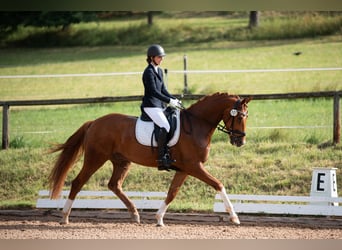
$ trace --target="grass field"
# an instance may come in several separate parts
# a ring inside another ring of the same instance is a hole
[[[342,14],[302,13],[291,12],[285,13],[263,12],[260,27],[254,30],[247,30],[248,16],[240,13],[236,16],[216,15],[172,12],[156,16],[153,27],[147,27],[145,17],[88,23],[75,24],[64,34],[56,28],[43,28],[21,27],[6,40],[13,41],[25,41],[22,45],[31,48],[15,48],[11,46],[0,50],[0,75],[60,74],[124,72],[141,72],[146,65],[145,52],[148,45],[155,42],[163,44],[167,54],[162,66],[170,71],[175,70],[183,70],[183,56],[188,55],[188,70],[269,69],[339,67],[342,63],[341,31],[342,23]],[[188,78],[190,91],[195,94],[207,94],[218,91],[230,92],[242,94],[334,90],[341,89],[342,71],[317,71],[313,72],[211,74],[190,74]],[[86,77],[11,79],[0,79],[0,100],[21,99],[69,98],[115,95],[142,95],[141,74],[136,75],[105,77]],[[168,77],[169,89],[175,94],[183,91],[183,74],[170,73]],[[301,56],[294,56],[294,52],[301,52]]]
[[[188,70],[269,69],[316,68],[339,67],[342,63],[341,37],[331,37],[323,39],[278,41],[274,42],[223,42],[209,48],[171,47],[165,47],[168,54],[164,61],[162,66],[170,71],[183,69],[183,57],[185,53],[188,58]],[[9,49],[5,51],[1,51],[0,70],[1,75],[27,75],[95,73],[126,72],[141,72],[146,65],[144,47],[138,49],[134,47],[105,47],[81,48],[43,49]],[[189,74],[188,83],[190,91],[195,94],[207,94],[218,91],[242,94],[274,93],[337,90],[341,89],[342,70],[338,71],[292,72],[257,73]],[[1,92],[0,99],[4,100],[23,99],[44,99],[131,95],[142,95],[141,74],[123,76],[83,77],[0,79]],[[170,91],[174,93],[181,93],[184,87],[183,74],[170,73],[167,78]],[[303,55],[297,56],[292,54],[297,51],[302,51]],[[122,51],[127,51],[125,57]]]
[[[224,183],[230,193],[309,195],[312,167],[341,167],[342,151],[341,145],[332,145],[332,99],[320,99],[265,101],[252,101],[249,106],[249,116],[247,132],[247,145],[242,148],[234,148],[227,141],[226,135],[214,132],[211,156],[206,164],[207,168]],[[39,107],[10,107],[10,130],[11,150],[0,151],[0,207],[23,205],[33,206],[39,189],[47,188],[47,176],[52,166],[55,155],[46,154],[50,144],[63,142],[84,122],[112,112],[116,112],[134,115],[140,114],[138,101],[128,103]],[[170,70],[183,70],[183,55],[188,55],[188,70],[253,69],[342,67],[342,35],[335,35],[304,38],[273,40],[217,40],[205,42],[165,44],[167,55],[162,66]],[[0,50],[0,75],[69,74],[80,73],[127,72],[141,72],[145,66],[145,53],[146,45],[129,45],[51,48],[9,48]],[[192,74],[188,76],[190,90],[194,94],[208,94],[218,91],[240,94],[255,94],[337,90],[342,90],[342,71],[318,71],[312,72],[210,74]],[[141,74],[126,76],[86,77],[0,79],[0,100],[24,100],[133,95],[142,95]],[[214,190],[193,178],[188,178],[171,208],[175,210],[195,210],[208,211],[213,208]],[[165,191],[174,173],[164,173],[134,165],[124,185],[125,190]],[[111,173],[111,167],[108,163],[86,184],[85,189],[106,189],[106,185]],[[183,89],[183,74],[170,73],[167,78],[170,91],[179,95]],[[226,19],[218,18],[201,19],[201,26],[216,26],[215,33],[228,23]],[[174,23],[175,27],[195,28],[199,20],[189,19],[189,23],[163,19],[159,21],[165,26]],[[66,189],[73,177],[79,172],[80,162],[67,178]],[[245,20],[229,20],[232,27],[240,27]],[[129,24],[121,22],[123,29],[131,29],[142,24]],[[342,174],[339,169],[337,177],[338,187],[342,179]],[[292,54],[298,51],[303,52],[299,57]],[[192,102],[188,101],[183,104],[188,107]],[[111,23],[101,24],[108,28]]]

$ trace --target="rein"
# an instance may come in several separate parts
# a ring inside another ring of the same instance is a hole
[[[192,125],[189,115],[194,115],[192,114],[185,109],[183,109],[183,111],[185,115],[186,120],[187,120],[190,127],[190,131],[186,131],[185,128],[184,123],[184,119],[180,120],[182,121],[182,127],[184,128],[184,132],[189,135],[193,134],[192,133],[193,128]]]
[[[246,133],[238,130],[228,129],[223,125],[222,124],[218,124],[217,129],[220,131],[230,135],[239,135],[236,137],[242,137],[246,136]],[[234,123],[234,119],[233,117],[233,121]]]

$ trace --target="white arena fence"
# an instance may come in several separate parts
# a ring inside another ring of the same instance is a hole
[[[342,206],[333,206],[333,204],[337,205],[338,203],[342,203],[342,198],[330,197],[297,196],[286,196],[264,195],[238,195],[234,194],[229,196],[237,213],[260,214],[302,215],[325,216],[342,216]],[[225,212],[225,208],[220,196],[216,194],[215,199],[216,199],[213,210],[218,213]]]
[[[264,73],[287,72],[296,72],[331,71],[338,71],[342,70],[342,67],[330,67],[328,68],[298,68],[276,69],[253,69],[245,70],[247,69],[235,70],[171,70],[165,69],[165,72],[169,73],[178,74],[214,74],[237,73]],[[56,78],[79,77],[93,77],[112,76],[135,75],[140,75],[143,73],[139,71],[140,72],[115,72],[93,73],[57,74],[53,74],[19,75],[0,75],[0,79],[15,79],[36,78]]]
[[[237,213],[255,214],[298,215],[329,216],[342,216],[342,206],[332,206],[342,202],[342,198],[303,196],[285,196],[263,195],[248,195],[230,194],[229,197],[233,204],[234,208]],[[80,191],[77,196],[73,204],[73,208],[82,209],[127,209],[121,200],[110,191]],[[149,192],[131,191],[124,193],[131,198],[137,209],[144,210],[158,210],[166,196],[166,192]],[[42,190],[38,192],[39,197],[36,204],[36,208],[62,209],[66,201],[69,191],[62,191],[61,198],[56,200],[49,199],[49,190]],[[223,203],[219,194],[216,194],[213,211],[217,213],[221,213],[226,212]]]
[[[77,196],[72,206],[73,208],[94,209],[126,209],[126,207],[122,201],[111,191],[80,191]],[[166,197],[166,192],[152,192],[134,191],[124,192],[132,201],[136,205],[137,209],[159,209],[163,201]],[[69,194],[69,191],[62,191],[60,199],[52,200],[49,197],[49,190],[40,190],[38,194],[39,196],[36,205],[37,208],[55,208],[59,209],[63,208],[67,198]]]

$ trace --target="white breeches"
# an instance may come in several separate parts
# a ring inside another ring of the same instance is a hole
[[[165,128],[168,133],[170,130],[170,125],[166,117],[163,112],[163,109],[154,107],[145,107],[144,110],[153,121],[156,124],[161,128]]]

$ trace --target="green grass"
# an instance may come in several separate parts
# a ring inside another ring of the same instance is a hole
[[[144,27],[145,18],[129,19],[73,25],[69,31],[60,38],[61,42],[73,41],[76,47],[50,48],[40,48],[38,42],[57,41],[56,36],[48,40],[38,35],[47,32],[46,28],[21,27],[10,39],[18,40],[37,36],[38,48],[10,48],[0,49],[0,75],[96,73],[109,72],[141,72],[145,66],[145,52],[148,45],[157,42],[165,47],[167,54],[162,66],[170,70],[183,70],[183,55],[188,55],[188,70],[195,70],[305,68],[316,67],[340,67],[342,63],[341,30],[342,16],[337,14],[333,15],[318,13],[286,13],[268,12],[262,13],[262,20],[258,29],[252,31],[245,28],[248,22],[247,15],[217,16],[204,17],[198,13],[186,14],[176,12],[155,16],[155,24],[152,28]],[[342,71],[318,71],[313,72],[242,73],[228,74],[188,74],[189,88],[193,93],[207,94],[218,91],[237,93],[242,94],[340,90],[341,86]],[[127,76],[21,79],[0,79],[0,100],[21,99],[72,98],[117,95],[142,95],[141,74]],[[181,93],[183,89],[183,74],[170,73],[168,77],[169,87],[172,93]],[[108,40],[115,41],[117,35],[121,43],[96,43],[103,36],[113,36]],[[234,31],[240,38],[232,38],[227,35]],[[292,54],[298,51],[303,52],[299,57]],[[49,34],[60,34],[55,30],[51,30]],[[82,44],[78,40],[88,40]],[[325,29],[334,30],[329,33]],[[142,35],[141,39],[134,38]]]
[[[315,99],[252,101],[249,105],[249,115],[247,127],[247,145],[242,148],[235,148],[228,143],[226,134],[214,132],[210,157],[206,165],[208,170],[222,181],[230,193],[301,195],[309,195],[312,168],[317,167],[340,167],[342,156],[341,145],[332,145],[332,99]],[[269,14],[258,31],[249,31],[244,28],[247,22],[246,18],[198,17],[175,19],[166,15],[157,17],[158,24],[154,29],[156,41],[168,31],[164,45],[167,55],[162,66],[171,70],[183,70],[183,54],[188,55],[188,70],[194,70],[335,67],[342,65],[342,37],[338,29],[334,28],[333,35],[323,36],[330,32],[295,34],[295,39],[280,39],[285,34],[273,34],[281,31],[287,25],[291,27],[286,32],[293,32],[296,27],[295,22],[285,18],[276,18]],[[38,190],[47,188],[47,177],[52,166],[56,155],[45,154],[51,144],[63,142],[84,122],[112,112],[140,115],[139,102],[126,103],[38,107],[10,107],[10,137],[11,149],[0,152],[0,208],[34,206]],[[146,65],[144,52],[151,40],[146,40],[141,45],[139,39],[148,33],[140,20],[75,25],[65,42],[87,38],[92,45],[100,45],[103,38],[112,39],[111,35],[119,35],[125,44],[102,46],[81,46],[57,48],[8,48],[0,50],[0,75],[55,74],[117,72],[141,72]],[[217,91],[241,94],[255,94],[342,90],[342,71],[316,72],[205,74],[189,74],[189,88],[193,94],[209,94]],[[21,100],[136,95],[142,95],[141,74],[129,76],[20,79],[0,79],[0,100]],[[211,211],[214,200],[214,190],[191,176],[185,183],[170,209],[177,211]],[[134,165],[124,185],[124,190],[167,191],[173,174]],[[111,166],[107,163],[86,185],[84,189],[105,189],[111,174]],[[168,85],[171,93],[180,94],[183,89],[183,74],[169,73]],[[300,28],[302,33],[312,25],[316,27],[334,26],[337,18],[324,17],[313,21],[307,16],[306,28]],[[21,30],[10,39],[19,40],[29,36],[38,39],[45,32],[30,28]],[[71,181],[82,167],[80,161],[69,174],[65,188],[69,189]],[[342,179],[342,173],[338,169],[337,176],[338,188]],[[299,57],[292,54],[297,51],[303,52]],[[227,38],[228,34],[235,34],[235,38]],[[50,32],[47,36],[53,37],[57,35]],[[89,30],[93,31],[94,36],[89,36]],[[186,101],[184,105],[189,106],[192,102]],[[283,128],[288,125],[294,128]]]
[[[199,13],[193,12],[186,15],[175,12],[169,12],[161,15],[154,15],[154,25],[151,27],[146,24],[146,15],[139,18],[124,18],[111,21],[101,21],[89,23],[73,24],[68,30],[62,31],[59,27],[55,28],[49,28],[19,27],[18,31],[5,38],[1,45],[7,46],[52,47],[64,46],[65,47],[76,46],[145,45],[151,43],[158,42],[163,44],[183,46],[199,43],[217,42],[229,40],[233,41],[256,40],[275,40],[292,38],[315,37],[334,34],[341,33],[342,16],[338,13],[310,12],[282,12],[261,12],[261,16],[260,27],[252,30],[248,29],[248,11],[239,15],[223,15],[210,15],[204,16]]]
[[[223,42],[211,47],[166,47],[167,55],[162,66],[170,70],[183,70],[183,55],[186,54],[188,58],[188,70],[264,69],[338,67],[342,64],[342,55],[341,36],[331,38],[304,40],[268,42]],[[0,65],[4,65],[0,69],[0,75],[68,74],[79,73],[140,72],[146,67],[144,47],[104,47],[88,48],[78,47],[80,48],[48,49],[10,49],[1,51]],[[188,74],[188,85],[191,92],[195,94],[207,94],[218,91],[242,94],[273,93],[316,91],[341,90],[342,71],[286,72],[262,73]],[[141,74],[124,76],[82,77],[49,78],[0,79],[0,100],[27,99],[46,99],[109,96],[136,95],[142,95]],[[170,72],[168,76],[168,85],[171,93],[181,93],[184,87],[183,75]],[[292,54],[297,51],[302,51],[303,55],[297,56]]]

